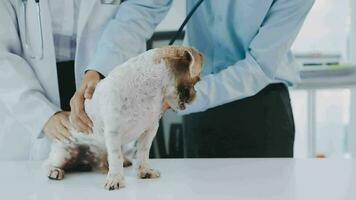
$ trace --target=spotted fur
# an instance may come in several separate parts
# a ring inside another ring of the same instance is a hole
[[[151,50],[129,60],[125,63],[116,67],[109,75],[98,84],[92,99],[85,102],[85,109],[94,124],[92,135],[83,134],[73,129],[69,131],[76,140],[71,144],[53,143],[50,155],[45,164],[51,179],[64,179],[64,171],[69,171],[73,169],[83,168],[87,170],[94,169],[104,172],[108,170],[105,188],[109,190],[118,189],[124,186],[123,166],[125,162],[125,158],[122,152],[122,146],[137,139],[137,152],[136,157],[138,165],[138,177],[143,178],[156,178],[160,176],[159,172],[151,168],[148,162],[150,146],[158,128],[159,120],[162,114],[162,106],[166,101],[174,110],[185,109],[185,105],[193,101],[195,94],[194,85],[199,79],[203,59],[201,54],[191,47],[165,47]]]

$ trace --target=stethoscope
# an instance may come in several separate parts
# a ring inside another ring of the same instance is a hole
[[[28,37],[28,31],[27,12],[27,5],[29,0],[22,0],[23,7],[24,21],[25,34],[24,35],[24,47],[26,51],[27,52],[28,52],[30,57],[34,59],[42,59],[43,57],[43,53],[44,49],[43,44],[44,46],[43,36],[43,32],[41,16],[40,0],[34,0],[35,4],[36,4],[37,16],[38,23],[39,27],[40,41],[40,47],[39,52],[37,52],[33,49]]]
[[[169,43],[169,45],[173,45],[176,40],[182,32],[185,26],[193,15],[197,9],[201,4],[204,0],[199,0],[193,7],[190,11],[187,16],[184,20],[180,27]]]
[[[42,59],[43,57],[43,53],[44,49],[43,44],[44,46],[43,36],[43,32],[41,16],[40,0],[34,0],[36,5],[37,11],[37,19],[39,24],[40,44],[40,49],[38,54],[33,50],[27,35],[28,31],[27,14],[27,4],[29,0],[22,0],[23,5],[24,23],[25,28],[24,41],[24,47],[27,52],[29,52],[31,58],[36,59]],[[199,0],[193,7],[191,11],[190,11],[178,30],[170,42],[169,45],[173,45],[176,40],[182,32],[185,26],[197,9],[201,4],[204,0]],[[106,1],[102,0],[102,4],[104,2]],[[110,1],[114,1],[116,0],[112,0]]]

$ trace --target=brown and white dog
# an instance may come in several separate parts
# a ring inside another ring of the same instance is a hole
[[[92,99],[85,102],[85,110],[93,122],[93,134],[89,135],[83,134],[74,129],[70,131],[75,140],[72,144],[53,143],[50,154],[44,165],[48,171],[48,178],[58,180],[64,179],[64,171],[69,171],[77,168],[92,169],[108,172],[105,187],[108,191],[124,187],[124,178],[123,171],[124,157],[121,146],[137,139],[137,150],[136,157],[138,165],[138,177],[143,178],[156,178],[160,176],[159,172],[151,168],[149,164],[149,152],[153,139],[156,134],[160,119],[163,113],[162,107],[165,102],[174,110],[184,110],[186,105],[192,102],[195,96],[194,86],[199,80],[203,62],[203,56],[195,49],[186,47],[170,46],[150,50],[118,66],[104,79],[98,84]]]

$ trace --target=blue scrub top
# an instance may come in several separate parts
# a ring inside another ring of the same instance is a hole
[[[187,35],[185,44],[196,48],[205,55],[205,60],[202,80],[196,85],[197,99],[180,114],[186,114],[200,111],[254,95],[269,84],[280,82],[292,85],[299,81],[299,64],[295,62],[290,49],[305,19],[315,0],[205,0],[198,9],[187,25]],[[187,5],[187,13],[193,6],[197,0],[188,0]]]
[[[198,9],[187,26],[187,32],[185,44],[195,47],[205,55],[205,62],[201,80],[196,85],[197,96],[191,105],[187,106],[186,110],[177,113],[186,114],[203,111],[210,108],[254,95],[269,84],[280,82],[291,85],[299,81],[299,66],[295,61],[290,51],[291,46],[300,30],[305,19],[315,0],[205,0]],[[87,68],[99,71],[105,76],[117,65],[145,50],[145,40],[151,36],[155,28],[166,14],[173,0],[130,0],[121,4],[117,14],[109,23],[104,30],[95,55]],[[187,0],[187,11],[189,11],[198,0]]]

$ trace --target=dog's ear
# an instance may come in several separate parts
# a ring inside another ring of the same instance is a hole
[[[189,73],[192,78],[195,77],[199,76],[200,73],[202,68],[201,63],[196,61],[196,56],[200,56],[199,55],[194,49],[190,48],[186,50],[185,50],[184,54],[185,58],[189,61]]]

